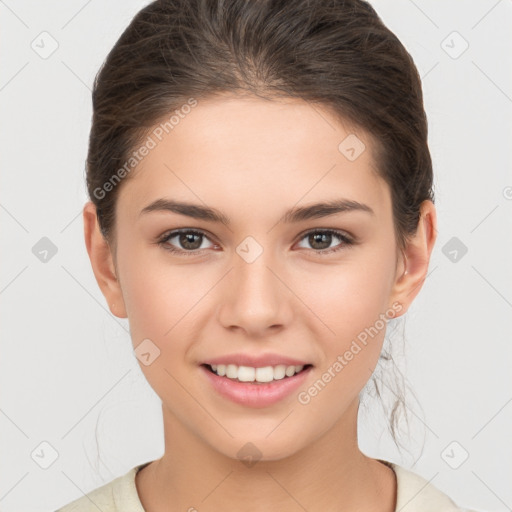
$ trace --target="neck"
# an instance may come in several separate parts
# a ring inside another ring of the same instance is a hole
[[[199,439],[170,413],[164,410],[165,453],[163,457],[151,463],[137,474],[136,483],[142,504],[147,512],[196,510],[203,512],[223,510],[227,512],[242,510],[249,512],[258,512],[270,510],[295,511],[302,509],[309,511],[343,511],[394,512],[396,500],[396,484],[393,470],[374,459],[368,457],[359,450],[357,439],[357,414],[359,402],[355,401],[350,407],[342,420],[308,446],[288,457],[277,460],[258,460],[252,464],[225,456]]]

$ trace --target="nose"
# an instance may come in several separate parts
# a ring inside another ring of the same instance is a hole
[[[246,336],[255,338],[267,336],[272,332],[279,330],[290,323],[292,318],[291,299],[293,295],[285,284],[286,280],[276,267],[274,260],[266,256],[268,252],[264,251],[255,261],[249,263],[237,255],[235,255],[233,268],[224,281],[220,301],[219,320],[223,327],[233,331],[238,330],[245,332]]]

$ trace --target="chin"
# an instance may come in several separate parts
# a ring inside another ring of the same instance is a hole
[[[278,461],[286,459],[298,453],[307,443],[301,444],[299,439],[292,435],[287,434],[285,438],[276,435],[274,439],[270,439],[260,432],[259,434],[254,436],[246,435],[227,440],[223,443],[215,442],[211,444],[213,448],[224,456],[234,460],[239,461],[248,467],[252,467],[257,463]]]

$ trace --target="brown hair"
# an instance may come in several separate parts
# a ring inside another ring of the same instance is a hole
[[[268,99],[280,97],[297,98],[323,106],[336,114],[341,121],[360,128],[370,135],[376,169],[390,188],[397,245],[403,249],[408,236],[416,232],[422,200],[434,200],[432,186],[432,164],[427,141],[427,121],[423,105],[421,81],[412,58],[398,39],[383,23],[371,5],[362,0],[162,0],[151,3],[138,12],[110,52],[96,77],[93,92],[93,117],[87,161],[87,184],[90,197],[96,206],[101,229],[107,240],[114,240],[115,205],[120,186],[113,181],[151,128],[182,105],[190,104],[190,98],[199,99],[222,93],[249,94]],[[129,178],[129,173],[122,172],[123,179]]]

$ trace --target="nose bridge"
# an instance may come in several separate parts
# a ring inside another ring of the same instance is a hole
[[[276,299],[276,294],[280,294],[279,286],[279,282],[270,270],[274,265],[273,251],[268,245],[265,248],[252,237],[247,237],[236,249],[238,260],[235,258],[234,268],[236,284],[238,291],[238,299],[242,301],[261,308],[261,303],[268,304],[272,302]]]
[[[266,248],[252,237],[247,237],[237,247],[233,259],[233,269],[230,273],[230,291],[226,294],[221,306],[221,321],[225,327],[237,326],[249,331],[255,332],[276,325],[282,325],[288,321],[287,310],[286,288],[276,276],[276,260],[272,248]]]

